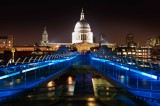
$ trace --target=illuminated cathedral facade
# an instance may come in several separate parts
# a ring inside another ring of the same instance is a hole
[[[74,31],[72,34],[72,43],[93,43],[93,32],[92,34],[91,29],[89,24],[85,19],[83,9],[82,10],[80,17],[80,21],[77,22],[75,26]]]
[[[43,33],[42,36],[41,47],[48,46],[52,48],[52,50],[57,50],[61,45],[65,45],[70,47],[72,46],[73,48],[73,46],[77,48],[77,49],[80,53],[84,52],[89,51],[91,47],[95,47],[99,46],[99,44],[94,42],[93,41],[93,32],[91,32],[91,28],[88,22],[86,21],[83,9],[82,10],[80,15],[80,19],[75,25],[74,32],[72,32],[72,42],[70,43],[49,43],[48,36],[46,28],[45,28]]]

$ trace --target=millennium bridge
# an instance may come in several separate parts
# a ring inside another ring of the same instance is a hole
[[[55,101],[60,98],[74,97],[81,96],[85,95],[93,97],[100,98],[105,102],[110,100],[113,96],[117,95],[121,95],[138,100],[146,102],[152,105],[159,105],[160,101],[160,64],[159,60],[153,59],[140,58],[130,57],[126,57],[118,56],[113,53],[109,51],[107,47],[103,46],[96,52],[87,52],[81,54],[77,52],[72,52],[68,50],[66,46],[61,46],[54,54],[48,55],[41,55],[30,57],[23,57],[19,58],[13,63],[11,63],[12,59],[10,59],[6,65],[0,67],[0,103],[4,103],[17,100],[21,100],[23,98],[31,98],[38,94],[42,93],[51,92],[55,92],[54,96],[56,97]],[[56,88],[49,91],[42,88],[43,87],[37,87],[53,78],[57,78],[64,74],[69,71],[67,70],[72,70],[72,74],[76,71],[82,74],[76,77],[77,81],[80,76],[87,78],[89,83],[82,86],[75,84],[75,86],[79,86],[73,90],[75,91],[65,92],[64,90],[64,86],[54,87]],[[90,79],[91,76],[86,73],[92,73],[100,75],[108,78],[118,86],[115,87],[107,86],[103,84],[98,84],[94,85],[95,90],[97,88],[96,93],[92,93],[93,91],[89,89],[94,86],[91,85],[92,81]],[[108,93],[113,94],[110,96],[108,96]],[[82,93],[83,92],[85,88],[86,91]]]

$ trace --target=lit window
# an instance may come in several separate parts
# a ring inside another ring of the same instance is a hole
[[[138,53],[138,55],[142,55],[142,53]]]
[[[131,52],[128,52],[128,54],[131,54]]]
[[[11,41],[8,42],[11,43]]]
[[[126,52],[123,52],[124,55],[126,55]]]
[[[132,54],[135,54],[135,52],[132,52]]]
[[[122,51],[125,51],[125,49],[122,49]]]

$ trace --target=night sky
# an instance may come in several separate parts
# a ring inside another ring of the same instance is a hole
[[[13,0],[15,1],[4,0],[6,1],[0,2],[0,35],[11,35],[11,34],[15,36],[15,45],[32,45],[36,43],[40,43],[44,27],[46,27],[49,35],[49,41],[55,43],[57,42],[62,43],[71,43],[71,35],[74,29],[76,22],[79,21],[80,17],[81,8],[84,7],[85,19],[89,22],[92,31],[95,37],[99,37],[97,36],[101,33],[105,34],[104,35],[105,41],[110,43],[125,44],[125,36],[129,33],[133,33],[135,37],[135,41],[139,42],[141,45],[145,45],[147,40],[148,36],[156,36],[160,35],[160,10],[158,2],[150,2],[146,0],[144,1],[124,1],[104,0],[60,0],[56,1],[54,0],[34,1],[29,0],[23,1],[24,0],[19,1]]]

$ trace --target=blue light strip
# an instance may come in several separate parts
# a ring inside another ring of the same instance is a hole
[[[157,76],[143,72],[137,71],[139,70],[131,69],[129,70],[131,71],[142,75],[155,79],[157,79]]]
[[[77,56],[78,55],[71,57],[70,57],[66,59],[55,60],[53,61],[49,60],[44,62],[33,63],[27,64],[25,65],[38,65],[40,66],[37,66],[23,70],[22,69],[22,73],[28,72],[33,70],[45,67],[49,65],[53,65],[58,63],[61,62],[67,61],[71,60]],[[21,71],[17,71],[19,72],[16,72],[9,74],[1,76],[0,75],[0,80],[3,79],[14,76],[20,74]],[[42,65],[41,64],[45,63],[46,64]],[[24,66],[23,64],[22,66]],[[10,68],[10,67],[9,66],[9,68]],[[5,67],[5,69],[6,69],[6,68]]]
[[[158,79],[158,77],[156,75],[150,74],[143,72],[142,72],[138,70],[133,69],[120,65],[117,64],[109,60],[101,59],[93,57],[90,58],[93,60],[98,60],[96,61],[106,62],[111,65],[113,65],[122,69],[126,70],[130,70],[132,72],[143,75],[149,77],[153,79]]]
[[[0,77],[0,80],[3,79],[16,75],[20,74],[20,72],[16,72],[14,73],[13,73],[6,75]]]

